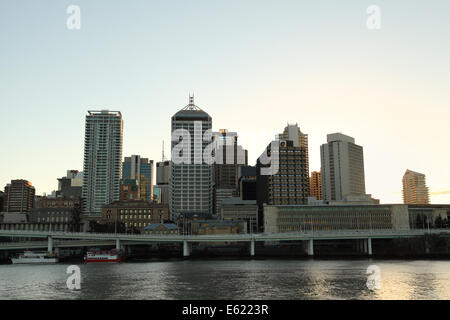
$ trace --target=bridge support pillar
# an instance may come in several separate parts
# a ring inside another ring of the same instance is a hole
[[[48,236],[48,249],[47,247],[48,252],[52,252],[53,250],[53,240],[51,236]]]
[[[314,250],[313,239],[309,239],[308,242],[307,250],[307,254],[310,256],[313,256],[314,254]]]
[[[370,257],[372,254],[372,240],[373,239],[369,238],[367,240],[367,250],[368,248],[367,252]]]
[[[183,256],[186,257],[190,256],[191,252],[191,244],[187,242],[189,241],[184,240],[183,243]]]
[[[116,239],[116,249],[119,250],[120,248],[120,239]]]
[[[250,255],[253,257],[255,254],[255,242],[253,238],[250,243]]]

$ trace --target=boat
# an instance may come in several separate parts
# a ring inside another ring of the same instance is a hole
[[[84,256],[84,261],[87,262],[122,262],[123,260],[123,255],[121,251],[117,249],[107,250],[94,249],[90,249]]]
[[[47,252],[38,252],[26,251],[22,254],[21,254],[16,257],[11,258],[11,260],[13,264],[50,264],[59,262],[58,258],[55,254]]]

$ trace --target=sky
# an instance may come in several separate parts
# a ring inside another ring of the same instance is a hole
[[[135,0],[131,1],[75,0],[0,0],[0,189],[13,179],[28,179],[36,188],[37,195],[57,189],[57,178],[64,176],[69,169],[83,170],[84,127],[87,110],[121,110],[124,121],[123,157],[135,154],[161,161],[163,139],[166,157],[170,157],[170,117],[188,103],[189,93],[195,93],[195,104],[211,115],[214,130],[225,129],[239,133],[239,143],[249,151],[249,163],[253,165],[268,143],[290,123],[297,123],[309,137],[310,171],[320,170],[320,148],[329,133],[340,132],[353,137],[364,149],[366,192],[385,203],[401,203],[402,176],[407,169],[425,173],[432,203],[450,203],[450,41],[450,1],[354,0],[335,1],[265,0]],[[367,28],[367,7],[377,5],[381,10],[379,30]],[[65,11],[72,4],[80,7],[80,29],[68,29],[67,21],[71,14]]]

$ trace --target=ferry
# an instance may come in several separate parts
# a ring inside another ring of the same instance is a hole
[[[108,250],[91,249],[85,254],[84,259],[85,262],[122,262],[123,260],[123,255],[121,251],[116,249]]]
[[[13,264],[51,264],[59,262],[58,258],[55,254],[47,252],[39,252],[25,251],[24,253],[17,256],[18,257],[11,258],[11,260]]]

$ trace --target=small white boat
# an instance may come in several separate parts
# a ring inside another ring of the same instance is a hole
[[[25,251],[24,253],[17,256],[18,257],[11,258],[12,263],[15,264],[48,264],[57,263],[59,260],[57,256],[55,254],[46,252],[39,252]]]

